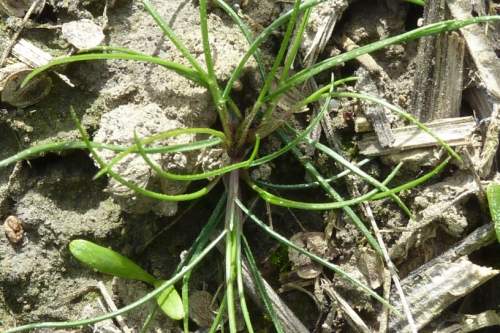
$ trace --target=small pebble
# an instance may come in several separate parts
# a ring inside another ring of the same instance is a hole
[[[102,28],[91,20],[87,19],[80,19],[82,20],[68,22],[62,25],[62,37],[78,49],[86,49],[95,47],[102,43],[105,37]]]
[[[21,220],[18,218],[14,216],[10,216],[8,217],[7,217],[4,223],[4,228],[5,234],[7,238],[12,244],[16,244],[20,242],[21,241],[23,237],[24,231]]]

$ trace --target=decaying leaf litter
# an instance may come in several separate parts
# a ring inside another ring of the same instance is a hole
[[[478,305],[476,299],[495,294],[498,283],[494,240],[489,218],[484,189],[496,179],[499,98],[498,24],[468,27],[445,35],[393,46],[348,63],[334,71],[335,78],[356,74],[360,79],[350,89],[375,95],[412,112],[421,121],[433,121],[436,134],[457,147],[465,163],[452,165],[420,187],[403,193],[401,197],[414,213],[411,220],[390,200],[372,202],[359,210],[366,224],[375,221],[397,271],[388,271],[383,261],[367,244],[342,211],[319,212],[293,211],[272,206],[261,216],[284,236],[313,235],[309,250],[332,261],[401,305],[397,290],[391,290],[390,278],[400,281],[417,329],[448,332],[458,325],[462,331],[498,324],[497,303],[494,299]],[[168,276],[197,231],[212,203],[200,203],[147,248],[142,247],[189,205],[150,201],[111,181],[91,179],[97,170],[87,154],[73,151],[60,155],[51,154],[0,169],[0,210],[7,236],[0,240],[1,279],[0,319],[7,328],[18,322],[80,318],[110,310],[96,301],[96,282],[106,280],[115,302],[124,306],[147,292],[144,286],[127,287],[127,282],[109,279],[79,266],[66,251],[70,239],[85,238],[116,248],[140,261],[156,276]],[[143,136],[174,128],[211,126],[216,118],[206,91],[173,74],[147,64],[116,62],[75,64],[59,70],[32,92],[15,96],[14,101],[2,95],[0,122],[1,159],[36,144],[79,137],[68,114],[68,104],[73,104],[95,141],[107,144],[125,144],[133,142],[134,129]],[[184,63],[182,59],[140,7],[132,1],[89,2],[23,1],[24,10],[12,9],[12,1],[3,1],[0,40],[3,50],[13,47],[2,70],[43,65],[49,57],[71,54],[93,40],[109,45],[122,45]],[[247,237],[256,250],[258,264],[274,290],[283,289],[275,301],[284,307],[289,331],[403,331],[409,321],[392,316],[350,285],[325,271],[306,275],[293,252],[286,252],[248,226]],[[494,3],[455,0],[429,2],[424,9],[398,1],[327,1],[313,11],[296,64],[308,65],[351,48],[403,32],[422,23],[494,12]],[[443,152],[437,143],[401,121],[384,107],[336,100],[312,135],[357,161],[363,158],[355,149],[374,159],[365,168],[382,179],[390,166],[404,162],[394,183],[415,179],[442,161]],[[238,28],[217,6],[213,6],[209,17],[217,76],[225,81],[248,47]],[[196,2],[178,0],[154,3],[195,55],[202,53]],[[248,1],[229,2],[256,33],[291,6],[287,1]],[[226,157],[214,148],[200,154],[186,153],[167,154],[155,162],[172,171],[210,170],[224,164]],[[117,165],[121,173],[146,186],[178,194],[186,190],[184,183],[157,181],[145,161],[132,155]],[[271,165],[260,166],[253,174],[258,180],[276,183],[311,182],[286,156]],[[212,261],[222,263],[197,270],[195,287],[216,296],[224,260],[213,254]],[[341,171],[318,151],[310,150],[305,155],[319,164],[323,174],[330,176]],[[244,93],[259,85],[256,62],[248,63],[241,85]],[[364,184],[349,174],[342,186],[344,194],[364,192]],[[92,25],[97,34],[80,38],[70,27],[80,24]],[[136,331],[148,310],[126,316],[127,326]],[[438,303],[429,298],[428,289],[455,296]],[[98,324],[102,331],[124,331],[123,326],[107,321]],[[176,326],[158,315],[154,327],[166,331]],[[326,82],[323,77],[299,87],[303,94]],[[263,57],[272,57],[279,34],[265,45]],[[294,124],[299,128],[306,126],[307,116],[298,115]],[[363,142],[371,142],[374,153],[363,152]],[[168,143],[175,144],[193,140],[185,135]],[[316,196],[315,191],[297,196],[306,201]],[[277,142],[270,139],[263,147],[271,151]],[[13,219],[22,221],[22,228],[12,225]],[[31,6],[33,11],[27,20],[22,20]],[[0,79],[12,80],[12,74],[4,74]],[[266,211],[262,201],[254,207]],[[319,233],[322,241],[314,244]],[[316,104],[309,111],[318,112]]]

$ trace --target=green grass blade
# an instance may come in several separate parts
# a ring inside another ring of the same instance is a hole
[[[252,44],[253,40],[254,40],[252,32],[230,5],[229,5],[223,0],[213,0],[216,4],[224,10],[239,27],[249,44]],[[259,68],[259,73],[261,77],[262,81],[264,81],[266,76],[265,71],[264,64],[262,59],[261,54],[258,48],[253,55],[257,64]]]
[[[29,324],[9,329],[4,332],[7,333],[12,333],[26,331],[35,329],[50,328],[58,329],[67,328],[78,327],[92,324],[116,317],[116,316],[124,314],[146,303],[159,295],[166,289],[172,286],[177,282],[181,280],[184,275],[198,265],[205,257],[226,235],[226,231],[224,229],[200,254],[193,262],[185,266],[176,274],[162,284],[162,285],[138,300],[116,311],[92,318],[74,321],[62,322],[49,322]]]
[[[355,93],[347,92],[335,92],[331,94],[334,97],[347,97],[365,100],[373,102],[383,106],[398,114],[398,115],[416,125],[420,129],[428,134],[436,140],[450,155],[454,157],[457,161],[462,162],[461,158],[453,149],[450,145],[440,138],[430,129],[424,124],[419,121],[414,117],[410,114],[406,112],[401,108],[390,103],[380,98],[366,94]]]
[[[242,239],[241,224],[240,228],[237,247],[236,274],[238,295],[240,302],[240,306],[242,315],[248,332],[250,333],[254,333],[252,322],[248,308],[245,296],[243,279],[242,268],[243,266],[241,254],[241,237]]]
[[[186,262],[190,263],[198,256],[209,241],[210,236],[222,219],[224,209],[224,205],[226,201],[226,195],[222,195],[204,227],[192,246],[192,250],[188,254],[185,259]],[[184,316],[183,327],[185,332],[189,333],[189,282],[191,277],[192,271],[183,276],[182,291],[182,299],[184,307],[185,317]],[[178,268],[179,270],[182,266],[180,264]]]
[[[352,163],[347,160],[342,156],[330,148],[307,137],[305,137],[304,140],[335,160],[340,164],[354,173],[384,193],[390,190],[387,187],[377,180]],[[395,193],[388,194],[410,218],[412,215],[409,209]],[[283,139],[284,135],[282,131],[278,131]],[[292,131],[296,132],[294,129],[289,126]],[[328,103],[323,104],[328,108]],[[335,93],[331,93],[332,97]]]
[[[261,198],[270,203],[279,206],[290,208],[310,210],[324,210],[337,209],[358,204],[372,199],[379,191],[378,189],[374,189],[361,196],[351,199],[340,201],[320,203],[311,203],[292,200],[277,196],[263,189],[250,180],[248,176],[245,176],[244,179],[251,188],[258,193]],[[392,173],[381,183],[385,185],[392,179],[393,174]],[[384,193],[386,198],[389,194]],[[387,192],[391,192],[390,188]]]
[[[236,280],[237,270],[237,255],[239,239],[238,239],[241,235],[241,225],[242,221],[241,212],[238,208],[235,200],[240,196],[239,181],[239,171],[237,170],[232,172],[226,177],[227,191],[227,200],[225,214],[225,228],[228,232],[226,236],[225,261],[225,280],[227,300],[227,310],[230,333],[237,333],[237,323],[234,284]]]
[[[261,198],[270,203],[278,206],[297,209],[314,210],[324,210],[337,209],[358,204],[370,200],[377,192],[378,194],[378,189],[374,189],[367,193],[356,198],[347,200],[331,202],[318,203],[314,203],[298,201],[287,199],[273,194],[260,187],[249,179],[247,176],[245,179],[247,183],[252,189],[258,193]]]
[[[199,76],[197,72],[183,65],[156,57],[141,54],[129,53],[95,53],[91,54],[82,54],[65,57],[56,58],[45,65],[36,68],[23,80],[22,87],[28,83],[32,78],[54,67],[62,65],[76,62],[100,60],[131,60],[156,64],[171,70],[188,79],[203,86],[207,84],[205,79]]]
[[[337,153],[332,149],[318,142],[314,142],[306,137],[306,141],[315,146],[316,148],[332,158],[345,167],[378,189],[382,192],[386,192],[392,200],[394,200],[399,207],[410,217],[412,217],[412,214],[410,210],[402,201],[396,194],[388,192],[390,189],[382,183],[371,176],[355,165],[344,158],[344,157]]]
[[[277,333],[284,333],[281,322],[278,317],[272,303],[270,298],[264,285],[263,279],[259,271],[253,255],[247,241],[243,235],[242,240],[244,253],[248,263],[248,267],[258,291],[264,304],[264,306],[272,321]]]
[[[242,147],[247,139],[248,131],[252,124],[254,119],[261,110],[265,98],[275,78],[278,69],[282,62],[284,57],[294,30],[296,21],[300,11],[301,0],[295,0],[293,10],[285,32],[284,36],[270,72],[268,73],[264,83],[259,92],[259,94],[251,110],[242,122],[237,131],[237,147]]]
[[[488,203],[492,220],[494,227],[497,239],[500,244],[500,184],[496,183],[490,183],[487,188],[487,195]]]
[[[231,91],[236,80],[240,78],[243,72],[244,67],[249,59],[257,52],[261,44],[278,28],[289,20],[293,13],[293,9],[278,18],[274,21],[257,36],[245,54],[240,61],[238,65],[233,72],[226,86],[222,96],[223,99],[227,99]],[[310,0],[305,2],[299,7],[299,12],[302,12],[309,8],[313,7],[320,3],[321,3],[327,0]]]
[[[202,38],[202,42],[207,70],[209,79],[212,81],[216,80],[214,68],[212,55],[210,46],[209,37],[207,17],[207,0],[199,0],[200,27]]]
[[[431,171],[420,177],[414,180],[384,192],[378,194],[378,189],[374,189],[367,193],[359,197],[341,202],[313,203],[303,202],[286,199],[272,194],[263,189],[256,184],[247,176],[245,180],[250,187],[254,190],[265,200],[272,204],[284,207],[300,209],[317,210],[321,210],[336,209],[361,203],[367,201],[374,201],[386,198],[391,194],[399,193],[404,190],[411,189],[424,183],[441,172],[449,162],[451,158],[449,156],[448,158]],[[387,184],[388,177],[382,184]]]
[[[344,199],[337,191],[336,192],[317,170],[311,162],[304,158],[304,157],[297,147],[293,147],[292,151],[296,158],[310,175],[319,182],[324,191],[333,199],[339,202],[345,201]],[[382,251],[380,245],[362,221],[350,206],[341,207],[357,228],[365,237],[370,245],[382,256]],[[391,172],[384,183],[386,183],[395,176],[401,167],[401,163]],[[324,103],[329,103],[329,98],[328,100]],[[287,141],[286,137],[283,138]]]
[[[205,134],[210,135],[216,137],[225,141],[226,137],[225,137],[224,133],[208,128],[187,128],[183,129],[179,129],[171,130],[163,132],[144,138],[141,142],[144,146],[153,142],[161,140],[186,134]],[[132,145],[126,150],[118,154],[114,157],[111,160],[104,168],[101,168],[94,178],[96,179],[107,173],[115,165],[130,153],[138,153],[138,149],[137,145]]]
[[[385,192],[375,194],[374,196],[369,199],[372,201],[379,200],[388,197],[390,193],[398,193],[404,190],[411,189],[422,184],[431,178],[437,175],[444,169],[451,159],[451,157],[447,157],[444,161],[434,168],[434,169],[420,177],[414,180],[399,186],[391,189]]]
[[[196,71],[200,77],[205,81],[209,78],[207,74],[200,64],[187,48],[176,35],[172,29],[170,28],[168,24],[161,16],[152,5],[149,0],[142,0],[146,10],[153,18],[158,25],[162,30],[167,37],[187,60]]]
[[[309,21],[309,18],[313,8],[308,8],[305,12],[302,18],[300,23],[285,59],[285,63],[284,64],[282,73],[280,74],[279,83],[280,84],[286,79],[288,78],[290,69],[292,68],[293,63],[300,48],[305,30]]]
[[[168,172],[164,170],[156,163],[149,158],[146,153],[141,143],[141,140],[137,136],[135,132],[134,135],[135,143],[138,148],[138,152],[144,160],[159,176],[164,178],[173,180],[190,181],[206,179],[213,177],[222,175],[237,169],[249,167],[256,155],[258,151],[260,144],[260,139],[257,139],[253,150],[251,155],[248,160],[232,164],[218,169],[205,172],[197,174],[186,175],[182,175]]]
[[[64,141],[60,142],[53,142],[39,145],[25,149],[5,159],[0,161],[0,169],[18,161],[25,160],[34,157],[40,156],[46,153],[56,153],[71,150],[77,150],[86,149],[88,145],[83,141]],[[185,152],[208,148],[223,143],[223,140],[219,138],[209,138],[211,139],[202,140],[187,144],[178,144],[174,145],[145,148],[145,152],[148,154],[159,153],[166,153]],[[129,147],[91,142],[90,143],[94,149],[105,149],[117,152],[123,152],[130,148]]]
[[[255,179],[251,180],[258,185],[273,189],[280,190],[305,190],[319,187],[322,185],[317,181],[307,183],[293,184],[277,184]],[[331,177],[323,179],[326,183],[331,183],[340,179],[352,173],[351,170],[345,170],[340,173]],[[360,167],[366,164],[371,161],[368,159],[363,159],[355,165]]]
[[[223,320],[223,314],[224,314],[227,303],[227,293],[224,293],[224,296],[222,301],[217,312],[216,318],[214,320],[208,332],[209,333],[214,333],[218,331],[219,330],[219,326]],[[221,332],[224,332],[223,328],[221,328]]]
[[[334,57],[326,59],[309,68],[303,70],[293,76],[280,87],[267,96],[266,101],[274,100],[291,88],[305,81],[322,72],[365,54],[371,53],[391,45],[406,42],[430,35],[438,34],[443,32],[457,30],[466,26],[474,24],[496,21],[500,21],[500,16],[483,16],[462,20],[449,20],[430,24],[399,35],[391,37],[360,47],[348,52],[346,52]]]
[[[313,103],[325,97],[326,94],[331,92],[332,89],[338,86],[343,85],[347,83],[352,82],[359,80],[359,77],[351,76],[352,77],[347,77],[333,82],[319,89],[314,92],[309,96],[295,105],[293,109],[297,110],[301,110],[305,106],[308,104]]]
[[[221,98],[221,90],[217,81],[216,73],[215,73],[209,38],[207,15],[207,0],[199,0],[199,5],[200,25],[202,38],[202,42],[206,65],[208,73],[207,78],[208,88],[212,96],[214,102],[225,134],[230,142],[232,142],[232,132],[230,124],[230,118],[227,107],[226,100]],[[242,112],[237,111],[236,114],[240,114]]]
[[[338,266],[329,262],[326,260],[298,246],[283,236],[273,230],[258,218],[251,212],[237,198],[236,201],[237,204],[247,216],[249,216],[253,222],[269,235],[280,243],[295,250],[304,255],[305,255],[314,261],[328,268],[336,273],[343,279],[364,291],[368,295],[372,297],[391,310],[401,316],[401,314],[386,300],[380,296],[367,286],[344,271]]]
[[[301,21],[297,30],[286,57],[282,72],[279,77],[277,85],[279,86],[288,78],[290,70],[292,66],[300,47],[303,38],[304,32],[307,26],[311,12],[312,12],[312,8],[308,8],[305,12],[301,19]],[[275,100],[267,109],[262,119],[261,124],[266,124],[271,121],[273,112],[275,111],[278,101],[279,100]]]

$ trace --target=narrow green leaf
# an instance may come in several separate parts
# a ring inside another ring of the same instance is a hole
[[[324,60],[314,65],[299,72],[290,78],[274,91],[267,96],[265,101],[269,101],[275,99],[287,91],[292,87],[296,86],[301,83],[322,72],[365,54],[371,53],[394,44],[398,44],[413,40],[426,36],[438,34],[443,32],[457,30],[469,25],[488,22],[500,21],[500,16],[483,16],[462,20],[449,20],[430,24],[396,36],[391,37],[372,43]]]
[[[264,281],[259,271],[254,257],[249,246],[245,237],[243,235],[242,240],[243,247],[247,260],[249,269],[252,275],[252,278],[255,284],[263,302],[264,306],[272,321],[277,333],[284,333],[281,322],[278,317],[275,310],[270,298],[264,285]]]
[[[89,241],[81,239],[77,239],[72,241],[69,245],[70,251],[74,257],[83,263],[100,272],[111,275],[123,278],[142,281],[152,285],[156,284],[156,279],[128,258],[112,250]]]
[[[151,136],[145,138],[140,142],[144,145],[146,145],[156,141],[160,141],[169,138],[187,134],[205,134],[210,135],[225,141],[226,137],[225,137],[224,133],[208,128],[182,128],[178,129],[170,130],[155,134]],[[120,161],[130,153],[137,153],[138,149],[137,145],[131,145],[127,150],[123,151],[112,158],[110,162],[106,166],[102,167],[99,171],[94,177],[96,179],[107,173],[109,173],[114,165]]]
[[[234,71],[233,71],[222,96],[223,99],[227,99],[231,91],[236,80],[240,78],[244,70],[244,67],[248,60],[258,51],[260,46],[275,30],[288,21],[295,11],[292,9],[274,21],[267,27],[258,35],[250,46],[250,47],[240,61],[238,65]],[[325,1],[326,0],[310,0],[301,4],[299,11],[301,12],[305,11],[305,10]]]
[[[401,108],[388,102],[381,98],[374,96],[366,94],[355,93],[347,92],[335,92],[330,95],[336,97],[349,97],[369,101],[380,105],[396,113],[401,117],[411,122],[420,129],[428,134],[436,140],[450,155],[454,157],[457,161],[462,162],[461,158],[453,149],[449,144],[442,139],[436,134],[428,127],[413,116],[405,111]]]
[[[158,164],[153,161],[148,157],[144,148],[141,142],[136,133],[134,133],[134,140],[137,147],[139,153],[144,160],[159,176],[167,179],[185,181],[190,181],[206,179],[213,177],[222,175],[234,170],[242,168],[248,168],[256,157],[260,144],[260,139],[257,135],[257,137],[253,150],[249,159],[244,161],[232,164],[213,170],[197,174],[185,175],[177,174],[166,171],[161,168]]]
[[[227,4],[224,0],[214,0],[216,4],[224,10],[239,27],[245,37],[250,45],[252,44],[254,38],[250,29],[245,23],[238,15],[231,6]],[[260,50],[257,49],[253,55],[259,67],[259,73],[261,78],[263,82],[265,78],[265,67],[261,55]]]
[[[295,244],[280,234],[274,231],[251,212],[247,207],[242,204],[240,200],[236,199],[237,204],[248,217],[264,231],[279,242],[286,245],[286,246],[294,249],[304,255],[335,272],[341,278],[364,291],[367,294],[374,298],[399,316],[401,315],[388,301],[379,295],[363,283],[344,271],[338,266],[318,256]]]
[[[498,242],[500,243],[500,183],[491,183],[487,188],[487,197],[491,216],[495,231]]]
[[[423,0],[402,0],[409,3],[417,4],[415,5],[425,6],[425,1]]]
[[[23,80],[21,87],[25,86],[32,78],[54,67],[70,63],[86,61],[101,60],[132,60],[153,63],[174,71],[180,75],[203,86],[206,85],[206,81],[199,76],[197,72],[185,66],[156,57],[140,54],[126,52],[128,53],[107,53],[81,54],[72,56],[56,58],[47,64],[36,68]]]
[[[71,141],[51,142],[34,146],[21,151],[5,159],[0,161],[0,169],[18,161],[25,160],[34,157],[40,156],[46,153],[57,152],[57,153],[69,150],[87,149],[87,144],[83,141]],[[145,152],[148,154],[159,153],[167,153],[184,152],[208,148],[223,143],[222,139],[216,137],[191,143],[145,148]],[[129,149],[129,147],[117,145],[104,144],[95,142],[90,142],[91,146],[96,149],[105,149],[117,152],[123,152]]]
[[[174,44],[176,48],[188,61],[191,65],[205,81],[208,77],[201,65],[183,43],[176,35],[165,20],[161,16],[157,11],[153,5],[147,0],[142,0],[146,10],[152,17],[170,41]]]
[[[264,181],[256,179],[252,179],[257,185],[262,186],[269,188],[281,190],[301,190],[320,187],[321,185],[319,181],[309,182],[310,183],[288,184],[277,184]],[[325,179],[324,180],[325,182],[330,183],[340,179],[347,175],[353,171],[347,169],[343,171],[338,174]],[[363,159],[355,165],[359,167],[366,164],[371,161],[368,159]]]
[[[182,300],[180,296],[174,287],[170,286],[171,287],[167,288],[157,296],[157,302],[160,307],[165,314],[171,318],[175,320],[179,320],[183,319],[185,314],[184,312]],[[165,281],[161,280],[157,280],[154,284],[154,288],[159,288]]]

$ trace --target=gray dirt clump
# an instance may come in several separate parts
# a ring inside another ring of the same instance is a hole
[[[183,127],[182,123],[174,119],[169,119],[158,105],[150,104],[144,107],[128,104],[119,107],[105,114],[101,119],[100,127],[93,140],[103,143],[119,145],[129,145],[134,141],[134,130],[140,138],[158,133]],[[161,190],[169,194],[178,194],[186,188],[186,182],[179,182],[164,180],[156,181],[149,166],[140,155],[128,155],[112,169],[125,179],[132,182],[141,187],[150,189]],[[143,213],[152,210],[159,215],[165,215],[170,216],[175,214],[177,205],[175,202],[160,201],[135,194],[133,190],[113,179],[109,183],[108,189],[124,210],[133,213]],[[167,166],[169,170],[190,170],[194,167],[190,164],[185,154],[178,153],[176,154],[155,154],[150,156],[151,160],[160,165]],[[108,150],[103,150],[98,153],[107,163],[117,154]],[[192,138],[184,136],[166,141],[173,144],[187,143]]]

